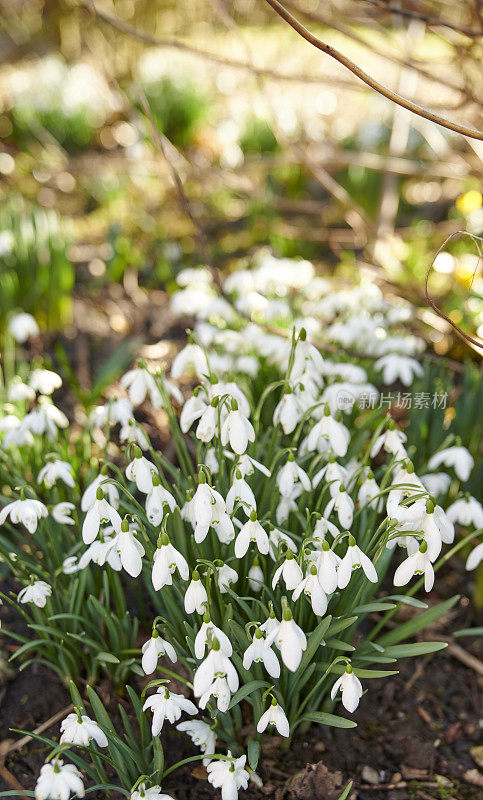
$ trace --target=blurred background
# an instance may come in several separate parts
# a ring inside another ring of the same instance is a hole
[[[140,91],[145,94],[157,125],[167,139],[168,158],[178,171],[209,243],[215,265],[225,271],[267,246],[277,255],[311,259],[320,274],[335,276],[341,285],[357,283],[362,276],[417,305],[414,325],[437,354],[459,359],[473,353],[426,304],[423,279],[434,255],[447,236],[459,230],[483,234],[481,171],[483,143],[451,132],[403,110],[367,87],[339,64],[305,42],[261,0],[176,0],[0,0],[0,316],[19,308],[34,313],[45,332],[61,330],[66,349],[73,351],[78,381],[88,380],[97,360],[127,337],[160,339],[173,324],[166,304],[179,269],[204,263],[192,222],[180,207],[169,166],[155,145],[150,124],[140,105]],[[481,129],[483,12],[480,0],[291,0],[286,6],[323,40],[336,47],[376,79],[443,116]],[[430,281],[431,294],[447,315],[470,334],[483,337],[482,277],[475,245],[467,237],[452,240],[435,261]]]

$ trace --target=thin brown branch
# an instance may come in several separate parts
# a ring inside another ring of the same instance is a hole
[[[385,12],[411,19],[419,20],[432,27],[444,27],[473,39],[479,38],[483,36],[483,31],[479,30],[474,30],[467,26],[461,25],[410,9],[406,9],[400,6],[385,2],[382,0],[365,0],[365,2]]]
[[[427,271],[425,281],[425,295],[427,300],[437,315],[450,324],[460,338],[482,350],[483,350],[483,342],[472,337],[466,333],[448,316],[436,305],[430,296],[428,288],[429,277],[437,257],[449,242],[454,238],[462,236],[468,236],[475,244],[478,251],[479,258],[475,273],[478,266],[483,257],[481,246],[483,239],[466,231],[456,231],[446,238],[435,254]]]
[[[388,88],[374,79],[343,54],[314,35],[304,26],[277,0],[265,0],[279,16],[283,18],[299,35],[312,45],[340,63],[378,93],[397,104],[417,115],[457,133],[483,141],[483,132],[444,118],[433,112],[411,101]]]

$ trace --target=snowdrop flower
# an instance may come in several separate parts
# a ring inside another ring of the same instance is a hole
[[[277,560],[280,556],[280,549],[283,545],[293,553],[297,553],[297,546],[289,536],[276,528],[271,529],[269,535],[269,555],[273,560]]]
[[[246,453],[244,453],[238,457],[236,467],[240,472],[243,478],[254,474],[255,469],[268,477],[271,477],[271,472],[261,463]],[[230,451],[224,450],[223,454],[232,461],[235,456]]]
[[[58,374],[49,370],[40,368],[33,370],[29,378],[29,384],[32,389],[42,395],[51,395],[56,389],[60,388],[62,384],[62,380]]]
[[[325,444],[328,440],[330,447],[335,455],[341,457],[346,455],[347,450],[350,439],[350,434],[347,428],[341,423],[337,421],[331,416],[329,408],[326,405],[324,415],[320,421],[313,426],[307,438],[306,446],[309,451],[317,451],[321,452],[327,448]]]
[[[35,787],[35,800],[68,800],[71,792],[82,799],[85,795],[82,774],[73,764],[65,764],[61,759],[57,759],[52,763],[44,764],[41,769],[40,774]]]
[[[340,525],[345,528],[350,528],[353,520],[354,504],[353,500],[343,486],[340,486],[325,508],[323,517],[328,518],[333,510],[335,509],[337,512]]]
[[[197,714],[198,710],[192,702],[180,694],[171,693],[166,686],[162,685],[157,690],[157,692],[146,700],[143,706],[143,712],[147,709],[151,709],[153,713],[152,726],[152,736],[158,736],[162,729],[165,718],[171,723],[178,720],[183,712],[193,715]]]
[[[198,571],[195,569],[192,575],[192,579],[186,591],[184,599],[184,607],[187,614],[191,614],[195,611],[201,615],[205,612],[208,600],[207,592],[201,581]]]
[[[23,421],[22,426],[34,434],[40,436],[45,434],[49,441],[53,441],[57,438],[58,432],[58,428],[63,429],[68,427],[69,422],[65,414],[46,398],[41,397],[36,407],[26,415]]]
[[[232,645],[227,635],[212,622],[209,613],[205,612],[202,625],[195,638],[194,645],[195,654],[196,658],[200,660],[204,657],[206,646],[208,643],[216,638],[219,643],[222,653],[229,657],[232,655]]]
[[[269,548],[269,541],[268,536],[257,519],[256,512],[252,510],[249,520],[243,525],[236,538],[235,543],[235,554],[237,558],[242,558],[247,552],[251,542],[255,542],[259,552],[264,555],[268,554]]]
[[[395,573],[393,581],[395,586],[402,586],[407,584],[414,575],[424,575],[424,581],[425,591],[428,592],[432,589],[434,582],[434,570],[429,556],[427,543],[424,540],[417,551],[410,555],[400,564]]]
[[[106,553],[107,556],[110,550],[115,550],[119,556],[120,561],[122,566],[127,573],[133,577],[138,577],[142,570],[142,558],[145,554],[145,550],[143,546],[134,535],[135,527],[130,525],[125,518],[121,523],[120,529],[113,538],[109,544]]]
[[[53,506],[52,511],[52,516],[56,522],[60,524],[67,525],[74,525],[75,522],[71,515],[75,509],[75,504],[65,501],[63,501]]]
[[[294,362],[291,374],[292,379],[300,376],[306,373],[313,373],[317,376],[322,374],[324,370],[324,360],[317,348],[306,340],[306,330],[302,327],[295,349],[295,355]]]
[[[15,341],[20,344],[25,343],[29,338],[38,336],[40,332],[38,325],[35,319],[31,314],[24,312],[20,312],[10,316],[8,323],[8,330]]]
[[[174,664],[177,660],[176,652],[173,646],[159,635],[158,631],[154,628],[150,639],[146,641],[142,647],[142,654],[141,665],[143,670],[146,675],[150,675],[155,671],[159,657],[167,655]]]
[[[171,796],[161,792],[161,786],[157,785],[154,785],[148,788],[144,782],[139,785],[138,789],[131,793],[130,800],[173,800]]]
[[[349,535],[348,542],[348,548],[346,554],[342,559],[338,567],[338,585],[340,589],[344,589],[348,585],[353,571],[361,567],[370,582],[375,583],[379,582],[376,570],[372,562],[360,549],[357,545],[353,536]]]
[[[351,666],[347,664],[346,669],[342,676],[336,681],[331,690],[331,698],[333,701],[340,688],[342,695],[342,703],[346,710],[352,713],[357,709],[363,690],[360,681],[354,673]]]
[[[87,512],[83,525],[82,532],[83,541],[87,544],[91,544],[98,535],[101,524],[110,522],[116,531],[119,531],[121,526],[121,518],[118,512],[104,497],[104,493],[102,488],[98,487],[96,491],[96,499]]]
[[[326,612],[328,603],[326,594],[322,588],[318,576],[318,570],[316,564],[311,564],[308,572],[305,578],[299,584],[293,593],[292,598],[295,603],[303,592],[307,596],[311,604],[313,612],[317,616],[323,616]]]
[[[431,474],[422,475],[420,480],[429,493],[434,496],[445,495],[449,489],[451,482],[451,477],[445,473],[435,473]]]
[[[121,571],[122,567],[121,561],[117,550],[110,547],[113,539],[110,535],[105,535],[105,531],[100,533],[101,539],[93,541],[80,558],[78,564],[78,569],[81,570],[87,567],[90,562],[102,566],[107,562],[111,568],[117,571]]]
[[[476,529],[483,528],[483,509],[482,505],[477,499],[469,495],[467,495],[455,501],[446,511],[446,516],[451,522],[466,526],[473,525]]]
[[[96,721],[91,720],[88,716],[82,715],[80,711],[71,713],[62,721],[60,729],[61,733],[60,744],[68,743],[87,748],[92,740],[100,747],[108,747],[108,740]]]
[[[172,576],[177,569],[182,580],[187,580],[189,576],[189,568],[187,562],[178,550],[176,550],[170,542],[167,534],[163,533],[158,541],[158,547],[154,553],[152,573],[152,581],[154,589],[158,591],[166,585],[172,585]]]
[[[301,494],[302,494],[303,488],[301,484],[296,484],[290,497],[281,497],[276,510],[276,522],[280,525],[287,520],[291,512],[295,512],[299,509],[296,501]]]
[[[160,408],[164,405],[163,400],[154,376],[145,368],[138,368],[127,371],[120,379],[120,383],[123,388],[127,389],[130,402],[134,406],[138,406],[143,403],[148,395],[154,408]],[[183,397],[178,388],[168,381],[164,380],[164,383],[167,390],[179,403],[183,403]]]
[[[281,399],[275,409],[273,417],[273,425],[281,425],[285,434],[288,435],[293,432],[296,426],[302,417],[302,410],[298,398],[287,386]]]
[[[141,448],[144,451],[149,449],[150,443],[148,438],[142,427],[138,424],[134,418],[129,420],[121,426],[119,433],[119,438],[122,443],[128,443],[135,444]]]
[[[125,473],[128,480],[135,482],[139,491],[145,494],[149,494],[153,488],[153,475],[158,475],[158,472],[154,464],[144,457],[141,452],[140,448],[135,447],[134,458],[126,467]]]
[[[232,568],[228,564],[224,564],[217,568],[217,576],[218,586],[221,594],[226,593],[228,588],[233,584],[237,582],[238,578],[238,573]]]
[[[404,386],[411,386],[415,376],[420,377],[425,373],[420,363],[411,357],[401,355],[397,353],[391,353],[382,357],[376,361],[374,366],[377,372],[382,371],[383,382],[387,385],[393,383],[398,379],[402,382]]]
[[[44,581],[36,581],[23,588],[19,593],[17,599],[19,603],[32,603],[40,608],[44,608],[46,604],[46,600],[52,593],[52,589],[50,585]]]
[[[272,581],[272,588],[273,590],[281,578],[283,578],[287,590],[292,590],[296,588],[303,579],[303,574],[301,569],[294,557],[293,551],[289,549],[286,554],[285,559],[275,572]]]
[[[278,703],[274,697],[269,707],[260,718],[257,725],[257,732],[262,733],[265,731],[268,725],[274,726],[279,734],[284,737],[288,738],[290,734],[290,729],[288,720],[282,707]]]
[[[199,345],[192,343],[188,343],[176,356],[173,361],[171,369],[171,375],[173,379],[177,379],[191,368],[195,373],[199,379],[210,372],[208,363],[205,354]]]
[[[177,724],[176,729],[187,734],[192,739],[190,740],[202,750],[200,751],[208,756],[203,762],[206,767],[210,760],[209,756],[214,755],[216,748],[216,735],[211,726],[200,720],[188,720],[188,721]]]
[[[272,634],[277,632],[280,626],[280,622],[277,618],[272,607],[270,613],[270,614],[266,621],[262,624],[259,627],[262,632],[265,633],[267,640]],[[274,643],[276,647],[279,647],[277,640],[275,638]]]
[[[259,592],[263,588],[264,578],[263,570],[261,568],[258,562],[258,558],[255,558],[253,563],[248,572],[248,577],[250,589],[255,592]]]
[[[211,404],[206,407],[201,416],[195,434],[198,439],[203,442],[206,443],[210,442],[218,431],[218,417],[221,410],[218,409],[218,398],[214,398],[211,403]]]
[[[425,513],[420,526],[420,530],[424,533],[424,538],[428,545],[428,551],[430,559],[434,561],[441,551],[442,543],[452,543],[454,539],[454,526],[441,507],[428,500],[425,504]]]
[[[114,484],[107,482],[107,468],[103,467],[100,474],[86,487],[81,499],[81,510],[86,513],[94,504],[96,500],[97,489],[100,487],[103,493],[111,506],[117,509],[119,505],[119,493],[117,488]]]
[[[305,491],[309,492],[311,489],[311,483],[307,474],[295,461],[293,454],[290,454],[288,460],[278,473],[276,479],[277,485],[282,496],[290,497],[293,491],[294,485],[300,483]]]
[[[483,559],[483,542],[482,542],[476,546],[469,555],[466,562],[466,570],[472,570],[476,568],[480,563]]]
[[[331,455],[328,462],[314,477],[312,482],[313,488],[317,487],[322,479],[323,477],[329,485],[329,490],[332,497],[339,489],[341,485],[346,485],[349,475],[348,477],[347,469],[336,462],[332,454]]]
[[[78,561],[76,556],[67,557],[63,560],[62,567],[62,573],[66,575],[74,574],[79,571]]]
[[[227,711],[231,700],[231,691],[226,676],[217,676],[213,682],[201,696],[198,701],[199,708],[204,710],[212,697],[215,698],[218,710],[223,713]]]
[[[42,503],[35,499],[27,498],[29,499],[20,499],[7,504],[0,512],[0,525],[3,525],[8,516],[13,524],[21,523],[31,534],[35,533],[38,523],[41,518],[47,517],[48,513],[47,507]]]
[[[176,502],[172,494],[161,485],[158,473],[152,473],[152,488],[147,495],[146,502],[146,513],[148,518],[152,525],[157,526],[161,524],[167,507],[173,513],[176,507]]]
[[[253,663],[262,663],[270,676],[277,679],[280,675],[280,664],[271,646],[267,646],[267,642],[258,626],[253,636],[252,642],[245,651],[243,658],[243,667],[249,671]]]
[[[256,510],[257,507],[255,497],[252,490],[243,477],[241,471],[237,468],[235,471],[235,476],[226,498],[226,510],[228,514],[232,514],[236,503],[240,501],[246,514],[248,517],[252,510]]]
[[[9,401],[14,403],[18,402],[31,401],[35,400],[35,391],[28,385],[24,383],[18,378],[15,378],[10,384],[8,390],[8,397]]]
[[[224,446],[229,442],[233,451],[239,455],[245,453],[249,442],[255,442],[255,432],[252,425],[248,419],[238,408],[238,401],[232,398],[231,405],[231,409],[221,429],[221,441]]]
[[[474,466],[474,460],[467,448],[460,446],[453,446],[438,452],[431,457],[428,463],[428,469],[431,470],[437,469],[442,463],[447,467],[453,467],[456,475],[462,481],[467,481]]]
[[[326,541],[327,534],[329,533],[334,539],[338,536],[340,532],[336,525],[335,525],[324,517],[317,520],[313,533],[313,538],[321,542]]]
[[[319,583],[326,594],[332,594],[338,586],[338,580],[337,571],[341,560],[331,548],[327,542],[323,540],[322,548],[318,557],[317,564]]]
[[[235,760],[218,760],[212,761],[207,765],[208,777],[208,781],[216,788],[221,788],[221,796],[222,800],[237,800],[238,796],[238,790],[241,788],[246,789],[249,781],[249,773],[245,768],[246,756],[244,755]],[[231,752],[228,750],[228,757],[231,758]]]
[[[194,393],[184,404],[180,416],[180,427],[183,433],[187,433],[195,421],[200,418],[208,407],[208,403],[205,396],[204,392],[200,386],[194,389]]]
[[[371,458],[374,458],[379,452],[383,448],[386,452],[396,456],[399,459],[408,458],[404,444],[407,438],[403,432],[394,427],[392,421],[390,421],[390,427],[376,439],[371,449],[370,454]]]
[[[40,484],[43,482],[47,488],[51,489],[58,479],[62,481],[69,487],[74,488],[75,484],[72,472],[72,466],[67,462],[59,460],[54,460],[47,463],[40,471],[37,478],[37,483]]]
[[[295,622],[289,608],[285,607],[282,620],[278,628],[267,637],[266,644],[268,648],[274,642],[279,646],[283,663],[290,671],[295,672],[299,667],[303,652],[307,647],[307,642],[306,637],[303,631]]]
[[[369,470],[366,475],[359,488],[358,497],[359,509],[367,506],[375,510],[381,510],[383,499],[379,497],[380,489],[371,470]]]
[[[223,653],[218,639],[214,638],[212,642],[211,649],[206,657],[198,667],[194,675],[193,682],[193,690],[195,697],[201,698],[205,695],[210,696],[212,687],[215,679],[220,678],[225,679],[229,689],[233,693],[237,691],[239,687],[239,679],[235,668],[231,662],[229,657]],[[204,707],[204,701],[200,707]]]
[[[190,520],[194,530],[194,538],[197,543],[201,543],[206,537],[210,527],[213,526],[221,542],[228,543],[234,538],[234,529],[232,521],[226,512],[226,505],[221,495],[206,482],[205,474],[200,470],[198,486],[192,501],[189,505]]]

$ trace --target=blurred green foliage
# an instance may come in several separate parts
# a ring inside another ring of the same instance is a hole
[[[207,118],[211,104],[207,95],[202,92],[200,88],[189,81],[167,77],[163,77],[159,80],[147,84],[143,87],[156,124],[169,140],[179,147],[189,147],[193,145],[201,125]]]
[[[279,144],[267,120],[254,115],[247,118],[240,140],[240,146],[244,154],[261,154],[259,155],[274,153],[280,150]]]
[[[43,109],[36,108],[30,104],[18,104],[11,109],[9,117],[12,126],[9,138],[24,147],[33,137],[41,142],[45,141],[45,133],[54,138],[67,152],[74,154],[93,146],[95,142],[96,128],[93,124],[91,116],[86,108],[79,108],[67,113],[60,106]]]

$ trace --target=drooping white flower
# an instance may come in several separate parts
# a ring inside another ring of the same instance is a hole
[[[64,559],[62,565],[62,573],[66,575],[74,574],[79,571],[79,566],[77,556],[69,556]]]
[[[390,427],[377,438],[372,447],[370,453],[371,458],[374,458],[379,452],[383,448],[386,452],[396,456],[399,459],[407,458],[407,454],[404,445],[407,439],[406,434],[399,430],[390,422]]]
[[[313,426],[307,438],[307,447],[308,451],[317,451],[322,452],[328,449],[326,445],[327,440],[334,455],[341,457],[346,455],[347,450],[350,439],[350,434],[346,426],[336,420],[331,416],[329,408],[326,407],[324,414],[320,421]]]
[[[303,488],[301,484],[297,484],[294,488],[292,493],[289,498],[282,496],[276,510],[276,522],[280,525],[287,520],[291,512],[295,512],[299,509],[296,501],[301,494],[302,494]]]
[[[338,569],[338,585],[340,589],[346,588],[351,578],[352,572],[361,567],[368,580],[374,583],[378,583],[378,576],[373,563],[360,549],[357,545],[353,536],[349,536],[347,552],[339,564]]]
[[[22,382],[20,378],[15,378],[10,384],[8,388],[8,398],[10,402],[14,403],[18,402],[31,401],[35,400],[35,391],[29,385]]]
[[[233,693],[237,691],[239,687],[239,680],[237,672],[230,659],[222,650],[220,643],[217,638],[214,638],[211,645],[211,649],[197,669],[194,675],[193,682],[193,690],[195,697],[200,698],[208,696],[215,680],[220,678],[225,679],[229,689]],[[200,703],[200,707],[204,707],[204,700],[202,706]]]
[[[430,473],[421,476],[421,481],[423,485],[432,496],[445,495],[449,489],[451,482],[451,477],[446,473],[441,472],[439,473]]]
[[[305,491],[309,492],[311,489],[311,482],[307,474],[295,461],[293,454],[290,454],[288,459],[284,466],[279,471],[276,479],[277,485],[282,496],[287,497],[291,496],[295,485],[300,483]]]
[[[183,433],[187,433],[195,421],[201,417],[209,405],[204,390],[201,390],[201,387],[197,387],[193,395],[187,399],[183,406],[180,416],[180,427]]]
[[[238,408],[238,404],[237,400],[232,400],[232,407],[223,424],[221,431],[221,442],[225,447],[229,442],[233,451],[239,455],[244,454],[247,448],[249,442],[255,442],[255,432],[252,425],[246,416]]]
[[[258,562],[256,557],[253,563],[248,572],[248,578],[250,589],[255,592],[259,592],[262,590],[264,582],[264,575],[263,571]]]
[[[202,625],[195,638],[194,645],[195,654],[196,658],[200,660],[204,657],[206,645],[212,642],[215,638],[218,640],[222,653],[229,657],[231,656],[233,651],[231,643],[227,635],[211,621],[209,614],[205,612]]]
[[[108,747],[108,742],[107,737],[101,729],[96,721],[81,713],[73,712],[68,715],[62,722],[60,728],[61,733],[60,744],[69,743],[77,746],[88,747],[92,740],[100,747]]]
[[[157,785],[154,785],[148,788],[144,782],[142,782],[135,791],[131,793],[130,800],[174,800],[171,796],[161,792],[161,786]]]
[[[198,487],[192,500],[189,505],[189,518],[194,530],[194,538],[197,543],[201,543],[206,537],[211,526],[213,526],[221,542],[228,543],[235,537],[233,524],[226,511],[226,504],[221,495],[207,483],[204,473],[200,471]]]
[[[37,323],[35,319],[31,314],[24,312],[19,312],[11,316],[8,321],[8,330],[15,341],[20,344],[25,343],[29,338],[38,336],[40,331]]]
[[[452,446],[438,452],[431,457],[428,463],[428,470],[436,470],[442,463],[447,467],[453,467],[456,475],[463,482],[467,481],[474,466],[474,460],[467,448],[460,446]]]
[[[384,384],[388,385],[393,383],[398,379],[406,386],[410,386],[413,382],[415,376],[421,377],[424,373],[422,365],[413,358],[396,353],[389,353],[376,361],[374,366],[376,371],[382,371],[382,377]]]
[[[83,525],[82,532],[83,539],[86,544],[90,544],[98,535],[101,524],[109,523],[115,528],[116,532],[120,530],[122,520],[117,510],[105,499],[103,489],[99,486],[96,491],[96,499],[87,512]]]
[[[274,697],[270,706],[261,716],[257,724],[257,732],[262,733],[265,731],[268,725],[274,726],[279,734],[284,737],[288,738],[290,734],[290,728],[288,720],[282,707],[278,703]]]
[[[157,385],[155,378],[146,368],[142,367],[130,370],[121,377],[120,382],[121,386],[128,390],[129,399],[133,406],[137,406],[142,404],[148,394],[154,408],[160,408],[164,405],[161,393]],[[179,403],[183,403],[183,396],[177,387],[170,382],[163,379],[166,389]]]
[[[434,584],[434,570],[429,555],[427,542],[423,541],[418,550],[410,555],[400,564],[395,573],[394,578],[394,586],[401,586],[406,585],[414,575],[424,575],[424,581],[425,591],[429,592],[432,588]]]
[[[249,516],[252,510],[256,511],[257,507],[255,497],[252,490],[242,475],[241,471],[237,467],[233,481],[226,498],[226,510],[228,514],[232,514],[236,503],[240,502],[246,515]]]
[[[63,481],[69,487],[74,488],[75,484],[72,472],[72,467],[70,463],[56,459],[47,463],[39,472],[37,479],[38,484],[44,483],[47,488],[52,488],[55,483],[59,480]]]
[[[202,753],[206,754],[207,758],[202,760],[205,767],[211,761],[210,756],[214,755],[216,748],[216,742],[217,740],[215,732],[211,726],[201,720],[194,719],[177,724],[176,729],[187,734],[191,739],[192,742],[200,748]]]
[[[146,641],[142,647],[142,656],[141,665],[143,670],[146,675],[150,675],[155,671],[159,657],[167,655],[174,664],[177,660],[176,652],[173,646],[159,635],[158,631],[154,628],[150,639]]]
[[[71,515],[75,508],[75,504],[65,501],[56,504],[52,509],[52,516],[56,522],[60,524],[67,525],[74,525],[75,522]]]
[[[47,507],[42,503],[35,499],[27,498],[29,499],[20,499],[7,504],[0,512],[0,525],[3,525],[8,516],[13,524],[21,523],[31,534],[35,533],[38,523],[41,518],[47,517],[48,513]]]
[[[35,435],[41,436],[45,434],[49,441],[53,441],[57,438],[58,432],[58,428],[63,429],[68,427],[69,423],[68,419],[64,413],[59,409],[47,398],[43,396],[39,398],[37,406],[25,416],[21,426]]]
[[[346,710],[352,713],[356,710],[363,692],[362,686],[359,679],[352,670],[352,667],[348,664],[345,671],[342,676],[337,679],[332,688],[331,693],[331,698],[333,701],[340,688],[342,695],[342,703]]]
[[[166,585],[172,585],[172,576],[177,569],[182,580],[187,580],[189,576],[189,568],[185,559],[179,551],[175,549],[170,542],[167,534],[163,533],[160,538],[157,549],[154,554],[152,573],[152,581],[154,589],[158,591]]]
[[[171,369],[171,375],[173,379],[177,379],[191,368],[200,380],[205,375],[209,374],[209,366],[204,352],[200,346],[189,342],[183,349],[178,352],[173,361]]]
[[[158,687],[157,692],[146,700],[143,706],[143,711],[149,708],[153,711],[152,728],[152,735],[157,736],[161,732],[165,719],[172,723],[178,720],[183,712],[193,715],[195,715],[199,712],[194,703],[180,694],[176,694],[169,691],[166,686],[162,685]]]
[[[375,510],[380,510],[382,506],[383,500],[379,495],[380,493],[380,489],[371,470],[369,470],[366,475],[360,486],[358,494],[358,499],[359,507],[362,508],[367,506]]]
[[[231,691],[226,676],[222,675],[218,675],[213,682],[200,697],[198,701],[199,708],[204,710],[211,698],[215,699],[218,710],[222,713],[227,712],[231,698]]]
[[[340,532],[336,525],[331,522],[324,517],[317,520],[313,533],[313,538],[322,542],[326,540],[327,534],[330,534],[334,539],[338,536]]]
[[[270,676],[277,679],[280,675],[280,664],[275,654],[270,645],[267,646],[267,642],[259,628],[257,627],[253,636],[252,642],[244,652],[243,661],[243,665],[246,670],[250,670],[253,663],[262,663]]]
[[[307,641],[304,631],[294,622],[291,610],[287,607],[284,609],[282,621],[276,630],[267,637],[266,643],[268,648],[275,641],[279,646],[283,663],[290,671],[295,672],[299,667],[303,652],[307,647]]]
[[[340,525],[344,528],[350,528],[353,520],[354,502],[344,486],[340,486],[338,490],[329,501],[325,508],[323,516],[327,519],[335,508],[337,512]]]
[[[338,578],[337,571],[341,560],[337,554],[332,550],[327,542],[323,540],[321,549],[316,563],[318,570],[318,577],[320,585],[326,594],[332,594],[338,586]]]
[[[287,388],[274,411],[273,418],[273,426],[280,424],[286,436],[293,432],[296,426],[302,417],[302,409],[299,401],[296,395],[292,392]]]
[[[318,570],[316,564],[311,564],[306,576],[299,584],[293,593],[292,598],[295,603],[303,592],[308,598],[311,604],[313,612],[317,616],[323,616],[326,612],[328,603],[326,595],[320,583],[318,576]]]
[[[242,558],[247,552],[251,542],[255,542],[258,550],[261,554],[268,554],[269,548],[269,540],[266,532],[257,519],[256,513],[254,510],[250,515],[249,520],[243,525],[236,538],[235,543],[235,554],[237,558]]]
[[[467,570],[472,570],[476,568],[480,563],[483,559],[483,541],[472,550],[467,559],[465,566]]]
[[[136,530],[135,526],[130,526],[127,520],[123,520],[119,530],[109,543],[106,553],[106,558],[111,550],[115,550],[119,557],[122,567],[127,573],[133,577],[138,577],[142,570],[142,558],[145,554],[145,550],[134,534]]]
[[[235,760],[216,760],[210,762],[207,767],[208,775],[208,781],[216,788],[221,788],[221,796],[222,800],[237,800],[238,796],[238,790],[241,788],[246,789],[249,781],[249,773],[245,768],[246,756],[244,755]],[[231,752],[228,750],[228,757],[231,759]]]
[[[281,578],[284,580],[286,588],[289,591],[293,590],[300,584],[303,579],[303,574],[301,569],[293,554],[292,550],[288,549],[284,560],[274,573],[272,581],[272,588],[273,590]]]
[[[119,433],[119,442],[135,444],[141,448],[141,450],[145,451],[149,449],[150,445],[149,439],[141,425],[133,418],[122,424]]]
[[[121,561],[117,550],[111,547],[113,536],[106,535],[106,531],[113,528],[110,526],[100,533],[100,539],[94,540],[84,552],[80,558],[78,564],[78,569],[81,570],[87,567],[90,562],[102,566],[107,562],[111,568],[117,571],[121,571],[122,567]]]
[[[100,486],[107,499],[110,505],[117,509],[119,505],[119,493],[117,487],[112,483],[108,482],[107,477],[107,469],[105,466],[100,473],[86,488],[81,499],[81,510],[86,513],[94,504],[96,501],[97,490]]]
[[[126,467],[125,473],[128,480],[135,482],[139,491],[145,494],[149,494],[153,488],[153,474],[159,477],[157,469],[154,464],[143,456],[140,449],[135,447],[134,458]]]
[[[82,799],[85,795],[82,773],[73,765],[66,763],[57,758],[54,762],[44,764],[41,769],[40,774],[35,787],[35,800],[68,800],[70,796],[71,792]]]
[[[222,564],[224,565],[217,567],[217,574],[216,572],[220,593],[222,594],[226,593],[228,588],[234,583],[236,583],[238,579],[238,574],[233,568],[226,564]]]
[[[50,395],[57,389],[61,387],[62,383],[61,377],[56,373],[50,370],[39,368],[30,373],[29,384],[32,389],[42,395]]]
[[[147,495],[146,502],[146,513],[148,518],[152,525],[156,526],[160,525],[165,515],[167,507],[173,513],[177,505],[175,499],[171,493],[161,485],[158,473],[152,473],[152,487]]]
[[[466,526],[473,525],[476,529],[483,528],[483,506],[477,499],[469,495],[465,495],[454,502],[446,511],[446,516],[451,522]]]
[[[346,485],[349,476],[346,468],[335,461],[333,455],[331,455],[328,462],[314,477],[312,482],[313,488],[317,487],[322,479],[324,477],[325,482],[329,484],[329,490],[332,497],[339,489],[341,485]]]
[[[295,543],[288,535],[276,528],[271,528],[269,535],[269,554],[272,559],[277,561],[283,551],[282,548],[289,549],[295,554],[297,551],[297,547]]]
[[[52,589],[50,585],[44,581],[40,580],[32,583],[23,588],[19,593],[17,599],[19,603],[32,603],[40,608],[44,608],[46,604],[46,600],[52,593]]]
[[[204,614],[208,600],[207,592],[201,581],[198,571],[194,570],[192,575],[192,579],[185,593],[184,602],[184,606],[186,613],[191,614],[195,611],[199,614]]]

